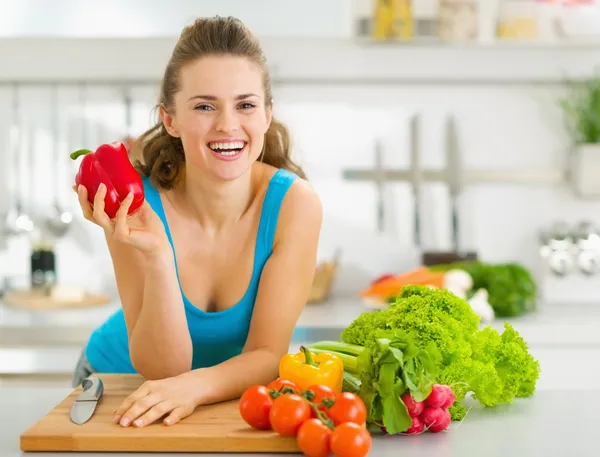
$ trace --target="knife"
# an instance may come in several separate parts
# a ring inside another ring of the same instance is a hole
[[[420,116],[417,114],[411,118],[410,129],[411,151],[410,150],[411,159],[410,180],[412,188],[414,203],[414,208],[413,212],[414,220],[414,242],[417,248],[422,248],[421,219],[421,186],[423,181],[419,135],[420,121]]]
[[[72,422],[81,425],[88,421],[92,416],[103,393],[103,383],[101,379],[96,376],[92,375],[83,380],[82,384],[83,390],[78,396],[72,406],[70,412],[70,418]]]
[[[447,181],[449,190],[451,205],[451,217],[452,239],[454,253],[459,254],[460,250],[458,212],[458,203],[457,201],[461,194],[463,182],[461,156],[460,155],[455,120],[453,116],[449,116],[446,123],[446,139]]]

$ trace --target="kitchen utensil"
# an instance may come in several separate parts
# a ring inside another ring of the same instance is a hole
[[[380,179],[378,179],[376,183],[378,192],[377,209],[377,228],[379,233],[384,233],[386,223],[385,214],[385,204],[384,200],[385,192],[385,177]],[[377,140],[375,146],[375,170],[380,171],[384,170],[383,157],[383,148],[380,140]]]
[[[60,108],[58,100],[58,86],[54,85],[51,90],[52,98],[51,105],[53,112],[51,116],[53,124],[53,150],[54,154],[53,159],[54,171],[53,175],[54,185],[54,203],[51,208],[51,212],[45,223],[46,228],[56,237],[60,238],[66,234],[70,226],[73,219],[72,213],[64,209],[60,202],[61,187],[60,170],[60,163],[64,160],[61,156],[59,148],[59,135],[60,131],[59,126],[60,112]]]
[[[459,253],[460,251],[459,232],[458,215],[457,200],[462,189],[463,177],[461,174],[462,168],[460,161],[460,155],[458,149],[458,142],[454,117],[450,116],[447,120],[446,131],[447,164],[446,164],[448,188],[451,202],[451,219],[452,235],[453,251]]]
[[[72,422],[81,425],[87,422],[91,418],[95,411],[99,401],[103,394],[103,381],[95,375],[92,375],[82,381],[82,385],[83,391],[78,395],[73,404],[70,411],[70,418]]]
[[[4,232],[8,235],[17,235],[30,232],[34,229],[34,223],[27,213],[23,209],[21,190],[21,174],[22,170],[21,165],[21,149],[23,134],[23,130],[20,107],[20,89],[18,84],[13,84],[13,109],[14,127],[11,133],[11,151],[13,162],[13,174],[14,178],[13,195],[13,202],[6,216],[4,223]]]
[[[431,265],[452,263],[462,261],[472,261],[477,260],[477,253],[473,251],[463,251],[460,246],[459,233],[458,199],[462,190],[465,180],[463,174],[456,128],[456,124],[453,116],[449,116],[446,122],[446,169],[445,174],[450,196],[451,214],[452,250],[449,252],[424,252],[422,264],[427,266]]]
[[[421,237],[421,187],[423,179],[422,174],[422,168],[420,158],[420,146],[419,135],[420,117],[416,115],[411,118],[411,151],[410,180],[412,187],[414,205],[414,209],[413,213],[414,217],[414,241],[416,248],[421,247],[422,242]]]
[[[124,137],[122,141],[125,145],[130,155],[135,144],[136,139],[133,133],[133,115],[132,108],[133,102],[131,92],[131,90],[126,89],[124,92],[124,97],[125,125],[125,133]]]
[[[103,381],[104,387],[102,398],[95,411],[93,419],[82,425],[75,424],[69,418],[69,409],[82,388],[76,389],[47,414],[20,435],[20,447],[22,451],[87,452],[141,452],[148,453],[159,452],[178,453],[182,452],[269,453],[300,453],[295,437],[283,437],[271,430],[263,430],[253,429],[245,423],[239,412],[239,400],[234,400],[204,405],[196,409],[192,414],[173,426],[166,427],[159,421],[144,427],[122,427],[112,422],[114,412],[130,394],[143,384],[144,378],[138,375],[102,374],[97,375]]]
[[[557,276],[563,277],[572,272],[574,265],[574,248],[573,239],[568,224],[562,221],[553,224],[548,230],[540,232],[540,255],[546,262],[550,271]]]
[[[580,272],[588,276],[594,275],[600,271],[600,228],[588,221],[583,221],[576,225],[573,229],[571,233],[575,250],[575,263]]]

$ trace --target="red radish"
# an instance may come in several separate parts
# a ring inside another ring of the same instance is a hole
[[[446,409],[450,408],[453,404],[455,400],[455,395],[451,387],[446,385],[442,386],[445,388],[447,397],[446,396],[446,400],[441,406],[441,408]]]
[[[420,417],[420,418],[429,431],[436,433],[443,431],[448,427],[451,422],[451,417],[449,412],[447,409],[426,407]]]
[[[441,407],[446,401],[447,397],[447,392],[445,386],[440,384],[435,384],[432,386],[432,390],[430,394],[425,400],[425,404],[430,407],[435,408]]]
[[[416,416],[415,416],[413,417],[412,418],[412,424],[410,428],[403,433],[407,434],[418,434],[424,431],[424,425],[420,418]]]
[[[418,402],[413,399],[409,392],[407,392],[401,396],[402,400],[406,406],[409,414],[412,417],[419,416],[422,412],[425,407],[424,402]]]

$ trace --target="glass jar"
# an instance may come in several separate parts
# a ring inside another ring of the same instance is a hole
[[[439,4],[438,19],[438,36],[444,40],[453,41],[472,41],[477,39],[478,33],[478,9],[477,0],[440,0]]]

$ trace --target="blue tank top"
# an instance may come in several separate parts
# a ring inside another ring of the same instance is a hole
[[[289,187],[298,176],[280,168],[270,180],[263,202],[257,234],[252,277],[247,291],[239,302],[226,310],[215,312],[206,312],[196,307],[188,300],[180,286],[184,306],[193,347],[192,369],[213,366],[240,354],[247,339],[250,323],[262,270],[271,253],[281,203]],[[93,331],[85,349],[86,356],[91,366],[98,372],[111,373],[136,373],[129,356],[128,336],[122,307]],[[173,242],[159,193],[147,177],[142,177],[146,199],[163,223],[174,254]]]

